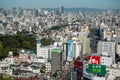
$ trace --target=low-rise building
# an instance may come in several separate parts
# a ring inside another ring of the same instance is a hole
[[[120,70],[119,66],[118,68],[119,64],[114,64],[113,63],[112,68],[108,68],[108,70],[107,70],[109,75],[108,76],[107,80],[113,80],[117,77],[120,76]]]
[[[51,72],[51,63],[50,62],[46,62],[45,64],[45,68],[46,70],[44,71],[48,72]]]

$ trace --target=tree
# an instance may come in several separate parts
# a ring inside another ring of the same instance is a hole
[[[3,50],[3,46],[1,40],[0,42],[0,57],[2,57]]]
[[[16,80],[10,76],[6,74],[1,74],[0,76],[0,80]]]
[[[23,48],[28,49],[30,49],[30,42],[26,41],[23,41],[21,44]]]
[[[46,39],[48,38],[42,38],[41,41],[42,46],[48,46],[52,44],[53,44],[54,41],[50,38]]]
[[[0,51],[3,50],[3,46],[1,40],[0,43]]]
[[[12,35],[10,35],[0,36],[0,59],[3,58],[5,58],[8,54],[9,51],[13,51],[14,55],[18,55],[18,48],[22,49],[21,48],[32,50],[36,50],[36,38],[33,34],[32,36],[27,35],[27,32],[22,31],[24,32],[19,32],[15,35],[10,36]]]
[[[75,59],[77,60],[81,60],[80,56],[79,56]]]
[[[60,25],[51,27],[50,30],[60,30],[60,29],[65,27],[69,25],[67,24],[63,24],[65,25]]]

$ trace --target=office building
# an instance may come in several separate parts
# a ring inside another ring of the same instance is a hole
[[[46,59],[50,59],[51,57],[50,48],[48,47],[42,47],[41,45],[41,41],[39,40],[37,40],[37,57],[41,57]]]
[[[120,43],[120,37],[115,35],[110,39],[113,41],[115,41],[116,44]]]
[[[116,52],[120,57],[120,44],[117,44],[116,47]]]
[[[64,13],[64,8],[63,5],[60,9],[60,13]]]
[[[111,57],[112,57],[114,63],[115,61],[115,42],[110,41],[108,42],[104,41],[100,41],[98,42],[97,53],[103,54],[102,55],[106,54]]]
[[[79,37],[78,35],[79,41],[79,42],[81,45],[82,56],[83,55],[87,55],[85,54],[90,53],[90,39],[88,38],[87,37],[88,34],[85,32],[79,32]]]
[[[67,61],[73,61],[74,55],[74,41],[72,40],[68,40],[67,43],[67,54],[66,52]]]
[[[62,51],[59,49],[53,49],[51,52],[51,58],[52,56],[51,61],[51,69],[52,73],[53,73],[58,70],[60,70],[61,72],[62,68]]]
[[[40,57],[48,59],[49,57],[50,52],[49,54],[49,48],[45,47],[41,47],[40,46],[39,51],[37,55],[37,57]]]
[[[82,47],[82,45],[78,43],[75,43],[75,49],[74,54],[75,52],[74,56],[75,54],[75,59],[79,56],[81,56],[82,49],[81,51]]]

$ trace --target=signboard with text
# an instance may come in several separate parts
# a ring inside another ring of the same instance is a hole
[[[88,56],[88,60],[89,60],[91,64],[100,64],[100,56]]]
[[[91,64],[88,64],[88,72],[96,74],[105,75],[106,73],[106,66],[104,65]]]
[[[60,53],[61,51],[62,50],[54,49],[53,48],[52,53]]]

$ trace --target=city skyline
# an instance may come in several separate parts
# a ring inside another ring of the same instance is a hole
[[[27,9],[33,9],[48,8],[58,8],[62,6],[64,6],[66,8],[77,8],[81,7],[90,8],[107,9],[120,9],[120,4],[119,6],[120,0],[19,0],[21,1],[17,0],[1,0],[0,3],[0,8],[11,9],[9,8],[16,7],[21,7]]]

